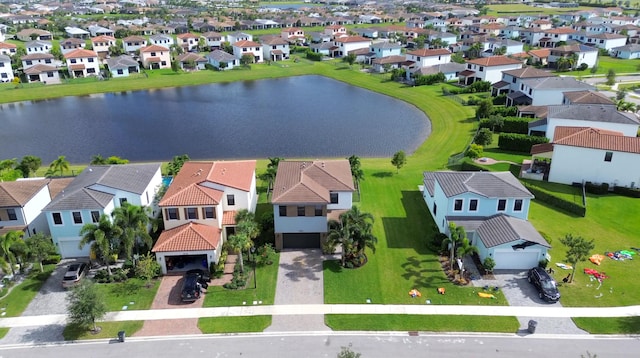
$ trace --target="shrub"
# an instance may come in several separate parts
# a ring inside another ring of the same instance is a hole
[[[545,269],[547,268],[549,261],[547,259],[543,259],[539,261],[538,266],[539,267]]]
[[[593,194],[600,195],[604,195],[608,194],[609,190],[609,184],[607,183],[603,183],[599,185],[595,184],[591,182],[586,182],[585,184],[585,188],[586,192]]]
[[[507,98],[506,94],[500,94],[500,95],[493,97],[492,101],[494,105],[505,105],[506,103],[506,98]]]
[[[473,141],[477,144],[481,146],[486,146],[492,144],[493,134],[488,128],[481,128],[476,134]]]
[[[56,254],[52,254],[50,255],[42,261],[43,265],[50,264],[58,264],[61,260],[61,255]]]
[[[528,126],[531,118],[526,118],[516,117],[510,116],[512,117],[507,117],[503,118],[503,124],[500,131],[503,132],[509,133],[528,134]]]
[[[475,144],[471,144],[470,146],[465,153],[465,156],[474,159],[476,159],[482,156],[483,152],[483,148],[481,145]]]
[[[306,53],[306,58],[313,61],[321,61],[323,56],[321,53],[316,53],[311,50],[308,50]]]
[[[486,257],[483,261],[482,264],[484,268],[485,272],[492,272],[495,267],[495,263],[494,259],[490,257]]]
[[[524,183],[525,187],[535,196],[535,199],[554,207],[577,215],[583,217],[586,215],[586,209],[584,206],[557,196],[550,192],[546,190],[536,186],[531,185],[525,182]]]
[[[531,136],[522,134],[510,133],[501,133],[499,137],[498,146],[500,149],[504,150],[527,153],[530,153],[532,146],[536,144],[548,143],[549,142],[548,138],[539,136]]]
[[[518,108],[515,106],[506,107],[500,106],[494,106],[492,111],[489,115],[499,115],[504,117],[511,116],[516,116],[517,114]]]
[[[615,193],[624,196],[632,197],[636,198],[640,198],[640,190],[636,188],[631,188],[616,186],[614,186],[613,191]]]
[[[585,71],[588,67],[588,64],[584,63],[583,63],[577,68],[581,71]]]
[[[273,264],[273,259],[275,255],[275,250],[271,244],[267,244],[260,246],[257,250],[255,258],[257,265],[269,265]]]
[[[231,281],[223,285],[224,288],[229,289],[241,289],[245,287],[246,285],[247,278],[246,274],[240,271],[240,261],[237,261],[234,267],[233,277]]]
[[[129,270],[121,268],[116,268],[112,270],[112,275],[109,277],[107,269],[103,269],[96,271],[94,278],[95,281],[99,283],[106,283],[123,282],[128,279]]]
[[[438,74],[426,75],[419,75],[415,77],[414,83],[416,86],[427,85],[431,85],[436,83],[440,83],[445,81],[445,75],[442,73],[436,73]]]
[[[464,161],[461,166],[460,171],[487,171],[487,169],[486,168],[482,166],[471,162],[465,161]]]

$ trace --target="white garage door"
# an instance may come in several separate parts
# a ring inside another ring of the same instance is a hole
[[[78,248],[78,246],[80,239],[75,240],[71,240],[59,241],[58,247],[62,258],[83,257],[89,257],[91,245],[86,245],[81,249]]]
[[[529,269],[538,265],[540,255],[540,251],[514,251],[509,249],[507,250],[496,250],[493,255],[496,263],[495,269]]]

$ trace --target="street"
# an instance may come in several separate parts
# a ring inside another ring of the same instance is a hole
[[[547,357],[601,357],[637,357],[640,344],[637,337],[560,336],[556,335],[518,335],[465,334],[426,334],[411,337],[408,333],[382,333],[378,334],[365,332],[341,333],[308,333],[239,335],[163,337],[149,338],[128,338],[122,344],[117,339],[34,346],[0,346],[0,357],[7,358],[62,358],[86,356],[94,358],[109,357],[179,357],[196,356],[221,357],[336,357],[342,347],[349,347],[354,352],[362,354],[362,358],[377,357],[423,357],[427,356],[444,357],[516,357],[520,358]]]

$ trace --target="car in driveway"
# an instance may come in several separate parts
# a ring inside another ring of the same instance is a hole
[[[78,285],[85,276],[89,268],[87,264],[83,262],[77,262],[69,265],[66,272],[63,277],[62,283],[62,287],[66,288],[70,288],[74,286]]]
[[[201,293],[201,285],[199,281],[199,275],[191,272],[190,274],[186,274],[183,278],[182,288],[181,293],[181,300],[184,302],[194,302],[200,297]]]
[[[186,272],[187,275],[192,274],[194,274],[198,276],[198,281],[201,285],[202,287],[206,289],[211,280],[209,272],[207,270],[197,269],[191,269]]]
[[[557,302],[560,298],[560,294],[558,290],[557,285],[555,281],[543,268],[539,267],[535,267],[530,269],[527,276],[528,281],[534,285],[538,292],[539,297],[544,300],[548,302]]]

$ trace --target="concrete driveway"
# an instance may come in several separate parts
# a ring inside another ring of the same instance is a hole
[[[527,271],[498,270],[494,274],[497,283],[489,284],[499,286],[511,306],[520,306],[524,307],[539,306],[543,306],[549,309],[557,309],[562,307],[561,301],[556,303],[549,303],[540,298],[536,289],[527,279]],[[520,332],[525,334],[527,329],[529,320],[538,321],[536,333],[553,334],[586,334],[588,333],[578,328],[570,318],[550,318],[546,317],[542,318],[525,316],[519,316],[518,319],[521,328]],[[560,272],[556,275],[561,275],[565,272]],[[525,308],[522,312],[526,312]]]

